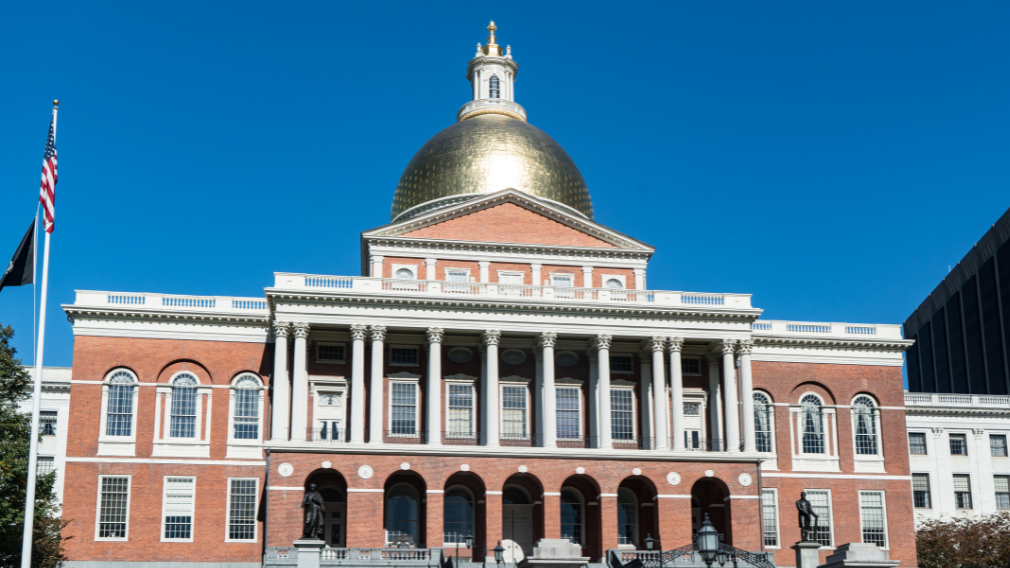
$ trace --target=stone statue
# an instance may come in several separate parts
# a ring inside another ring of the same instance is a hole
[[[310,484],[309,491],[304,494],[302,508],[305,509],[305,524],[302,539],[312,539],[323,540],[324,534],[324,526],[325,508],[323,498],[316,490],[317,486],[314,484]]]
[[[801,541],[806,542],[812,539],[814,531],[817,527],[817,523],[818,515],[814,512],[811,504],[806,498],[806,493],[801,491],[801,499],[795,503],[799,513],[799,525],[801,532]],[[813,526],[811,526],[811,517],[813,517]]]

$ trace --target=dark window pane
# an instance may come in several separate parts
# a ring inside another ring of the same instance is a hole
[[[973,275],[962,288],[965,332],[966,338],[967,356],[970,390],[971,394],[987,394],[985,370],[983,362],[981,325],[978,307],[977,279]]]
[[[933,343],[933,350],[935,365],[934,367],[936,392],[951,392],[946,326],[945,310],[941,308],[934,315],[932,321]]]
[[[924,392],[936,392],[933,371],[932,340],[932,335],[929,321],[921,327],[918,333],[919,343],[921,386]]]
[[[946,311],[948,323],[948,337],[950,369],[952,382],[952,391],[958,393],[969,393],[968,385],[962,316],[960,293],[955,293],[947,302]]]
[[[1004,347],[1005,351],[1010,355],[1010,320],[1010,240],[1001,246],[998,250],[996,256],[998,266],[999,286],[1000,299],[1002,306],[1003,323],[1004,327],[1003,331]],[[1004,384],[1003,389],[1001,393],[1006,394],[1010,385]]]
[[[918,339],[917,336],[908,337],[916,342],[907,350],[905,355],[907,366],[909,392],[923,392],[921,385],[921,380],[918,361]]]
[[[1005,385],[1006,381],[1003,361],[1001,328],[996,289],[995,260],[991,258],[981,266],[978,274],[980,291],[982,321],[984,333],[986,366],[988,378],[988,394],[1006,394]]]

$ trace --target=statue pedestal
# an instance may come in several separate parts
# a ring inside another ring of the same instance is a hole
[[[314,539],[301,539],[294,541],[293,545],[297,550],[297,568],[320,568],[320,551],[325,545],[325,541]]]
[[[854,543],[848,543],[837,548],[833,554],[828,556],[825,564],[820,568],[893,568],[899,565],[899,561],[889,559],[889,552],[881,549],[876,544]]]
[[[518,563],[517,568],[580,568],[589,562],[589,557],[581,557],[581,546],[573,543],[566,539],[541,539],[536,543],[531,554]]]
[[[790,547],[795,550],[796,558],[795,568],[817,568],[819,564],[819,550],[821,547],[820,543],[815,542],[801,541]]]

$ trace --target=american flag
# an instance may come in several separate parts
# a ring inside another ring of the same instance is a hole
[[[55,141],[55,113],[50,125],[41,174],[41,183],[39,200],[44,210],[46,232],[52,233],[54,226],[55,200],[55,188],[57,181],[57,151]]]

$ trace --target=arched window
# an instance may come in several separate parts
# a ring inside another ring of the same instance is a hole
[[[470,492],[465,487],[455,486],[446,491],[444,495],[443,544],[465,544],[467,535],[474,535],[474,501]]]
[[[632,492],[624,487],[618,490],[618,530],[619,544],[624,545],[636,545],[638,541],[638,511],[637,500]]]
[[[807,394],[802,397],[801,402],[801,412],[803,428],[803,437],[802,442],[804,454],[825,454],[824,431],[824,427],[822,405],[820,398],[812,394]]]
[[[418,524],[419,498],[416,490],[408,484],[400,483],[388,490],[386,496],[386,531],[389,544],[394,545],[401,543],[417,544],[419,539]]]
[[[506,486],[503,491],[503,504],[508,505],[525,505],[532,504],[532,501],[527,493],[521,488],[514,486]]]
[[[109,380],[105,436],[131,436],[133,432],[134,397],[137,381],[129,371],[121,370],[114,373]]]
[[[609,289],[623,289],[624,287],[620,280],[614,278],[610,278],[605,283],[605,287]]]
[[[492,75],[489,81],[489,98],[496,99],[500,98],[500,81],[497,75]]]
[[[760,452],[773,452],[772,437],[773,415],[773,408],[770,397],[764,393],[755,391],[753,394],[755,419],[755,433],[756,449]]]
[[[582,545],[584,536],[584,504],[581,496],[575,489],[564,488],[561,493],[560,515],[561,533],[561,538],[570,540],[570,542]]]
[[[195,376],[188,373],[181,373],[172,380],[171,404],[169,437],[174,438],[196,438],[197,413],[197,388],[198,382]]]
[[[857,455],[878,455],[879,444],[878,415],[878,408],[872,399],[864,394],[856,397],[852,404],[855,426],[855,443]]]
[[[414,279],[414,273],[410,269],[404,268],[400,268],[395,273],[395,279]]]
[[[260,394],[260,381],[251,375],[247,375],[240,378],[234,384],[233,438],[237,440],[257,440],[259,436]]]

